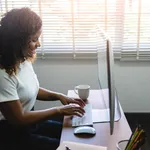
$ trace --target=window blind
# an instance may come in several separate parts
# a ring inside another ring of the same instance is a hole
[[[125,11],[124,16],[125,14],[124,27],[123,41],[122,50],[122,60],[138,60],[136,59],[143,60],[150,60],[150,8],[150,2],[146,0],[130,0],[125,2]]]
[[[42,33],[40,40],[41,42],[41,48],[38,48],[38,53],[43,57],[51,56],[52,58],[58,57],[89,58],[93,58],[97,57],[96,39],[97,25],[112,39],[114,53],[116,58],[123,60],[146,60],[150,59],[150,16],[150,3],[146,0],[81,0],[0,0],[0,9],[1,15],[13,8],[24,7],[30,7],[34,11],[41,17],[43,22]]]

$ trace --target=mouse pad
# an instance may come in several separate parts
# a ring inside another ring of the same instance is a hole
[[[107,148],[105,147],[98,146],[86,144],[78,143],[74,142],[64,141],[64,143],[63,141],[57,149],[58,150],[66,150],[66,146],[71,150],[92,150],[90,149],[95,150],[107,150]]]

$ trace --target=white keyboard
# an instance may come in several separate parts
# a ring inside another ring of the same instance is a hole
[[[82,126],[86,125],[87,126],[93,126],[92,113],[92,105],[90,104],[86,104],[84,108],[85,112],[85,113],[82,117],[74,116],[73,115],[72,122],[72,127]]]

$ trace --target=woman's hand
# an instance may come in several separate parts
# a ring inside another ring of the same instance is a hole
[[[76,98],[72,98],[67,96],[63,94],[62,93],[59,97],[60,100],[63,105],[67,105],[71,103],[77,104],[81,106],[82,107],[86,106],[85,105],[85,103],[82,99]]]
[[[70,104],[68,105],[57,107],[58,112],[63,115],[70,116],[71,115],[75,115],[81,117],[83,116],[85,112],[84,109],[77,104]]]

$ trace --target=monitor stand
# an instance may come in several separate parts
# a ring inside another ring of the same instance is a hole
[[[106,91],[105,89],[104,91],[104,96],[105,94],[104,102],[106,106],[106,109],[92,109],[92,113],[93,123],[101,123],[110,122],[110,114],[108,97],[108,90]],[[114,120],[115,122],[120,120],[121,116],[120,104],[117,97],[115,99],[115,111]]]

